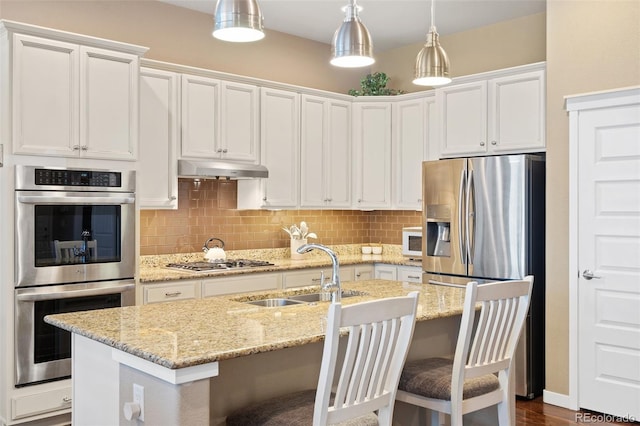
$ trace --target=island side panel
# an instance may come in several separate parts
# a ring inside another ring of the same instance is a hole
[[[210,399],[209,388],[209,378],[182,384],[173,384],[120,363],[119,371],[120,375],[119,400],[119,418],[116,424],[123,425],[176,425],[209,426],[209,403]],[[124,416],[123,411],[124,403],[133,402],[133,384],[141,385],[144,389],[144,423],[134,418],[129,422]]]
[[[110,426],[119,424],[118,413],[120,409],[118,396],[119,392],[119,364],[111,358],[112,349],[108,346],[83,336],[72,333],[72,376],[73,380],[72,421],[75,425]]]

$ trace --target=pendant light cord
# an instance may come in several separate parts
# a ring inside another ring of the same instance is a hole
[[[431,0],[431,24],[430,31],[435,31],[435,0]]]

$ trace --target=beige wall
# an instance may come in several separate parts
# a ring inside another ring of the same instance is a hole
[[[22,22],[141,45],[149,48],[146,58],[215,70],[308,87],[343,93],[354,87],[359,87],[359,81],[366,71],[340,69],[329,65],[330,51],[329,45],[267,30],[267,36],[262,41],[247,44],[222,42],[212,38],[213,16],[162,3],[155,0],[73,0],[69,1],[51,0],[0,0],[0,18]]]
[[[545,35],[545,14],[543,13],[506,21],[493,25],[440,37],[441,44],[449,57],[452,77],[461,76],[538,62],[545,61],[546,40]],[[391,78],[388,87],[413,92],[424,90],[426,88],[413,85],[415,59],[425,42],[421,42],[377,54],[372,70],[384,72]]]
[[[640,84],[640,0],[624,1],[619,0],[587,1],[547,0],[547,182],[547,242],[547,296],[546,300],[547,336],[547,349],[546,389],[563,395],[569,393],[568,370],[569,365],[568,352],[569,325],[568,320],[568,244],[568,163],[568,143],[569,137],[568,116],[564,108],[564,96]]]

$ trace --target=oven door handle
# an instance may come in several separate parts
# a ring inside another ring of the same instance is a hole
[[[106,204],[110,205],[119,204],[132,204],[136,201],[134,197],[102,197],[98,196],[94,197],[66,195],[68,196],[37,196],[21,195],[16,198],[19,202],[27,204],[78,204],[80,199],[82,204],[93,205],[102,205]]]
[[[126,291],[135,289],[135,284],[125,284],[121,285],[116,285],[105,287],[76,290],[69,290],[61,292],[42,292],[40,291],[26,292],[16,295],[17,301],[32,302],[62,299],[95,296],[127,292]]]

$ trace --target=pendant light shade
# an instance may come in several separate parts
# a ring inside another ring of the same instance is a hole
[[[418,54],[416,59],[414,84],[431,87],[444,85],[451,82],[449,75],[449,60],[446,53],[439,43],[439,37],[434,22],[434,4],[435,0],[432,0],[431,7],[431,26],[428,34],[426,43]]]
[[[373,48],[369,32],[359,18],[358,13],[358,7],[355,0],[351,0],[345,9],[345,19],[334,35],[332,42],[332,58],[330,62],[333,66],[352,68],[368,66],[374,63],[373,52]]]
[[[263,25],[263,17],[258,4],[257,0],[218,0],[215,11],[213,36],[218,39],[225,41],[236,42],[250,42],[259,40],[264,38]]]

